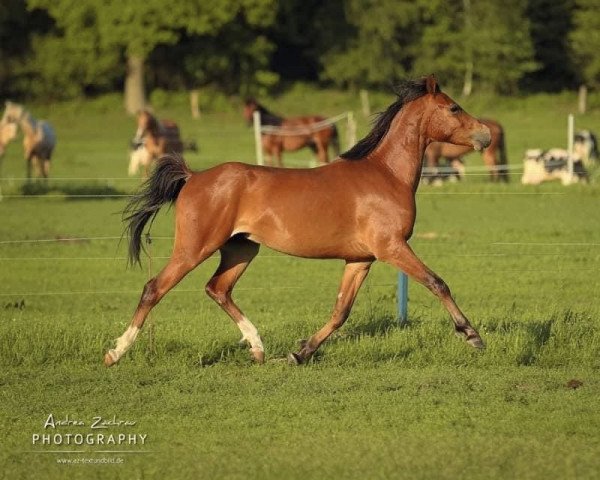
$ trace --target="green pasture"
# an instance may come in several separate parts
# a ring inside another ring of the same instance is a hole
[[[24,478],[389,479],[594,479],[600,473],[600,282],[600,188],[595,170],[590,185],[523,187],[516,173],[509,185],[490,185],[484,176],[469,176],[464,183],[419,188],[418,215],[412,247],[449,285],[457,301],[487,343],[486,351],[475,351],[454,335],[451,322],[443,307],[426,289],[412,282],[409,288],[409,323],[400,327],[396,320],[396,272],[388,265],[376,264],[359,295],[350,319],[307,366],[289,367],[282,358],[329,319],[344,263],[295,259],[264,248],[239,283],[234,296],[264,338],[268,362],[254,366],[246,349],[237,345],[239,331],[203,290],[218,261],[214,256],[189,275],[157,307],[132,350],[111,370],[102,365],[103,353],[126,328],[146,280],[162,266],[170,253],[173,215],[166,207],[156,220],[142,268],[127,269],[120,212],[140,179],[127,179],[128,143],[134,132],[134,121],[122,114],[116,96],[93,101],[31,108],[33,112],[54,122],[59,140],[49,183],[24,186],[20,144],[11,144],[3,160],[0,209],[0,478]],[[526,148],[566,147],[566,114],[575,109],[575,96],[563,95],[508,99],[475,99],[465,103],[468,112],[501,120],[506,129],[510,163],[519,164]],[[184,137],[198,141],[200,152],[185,154],[191,166],[198,169],[229,160],[253,161],[253,132],[242,122],[235,100],[205,98],[202,119],[190,119],[183,96],[163,99],[159,115],[179,120]],[[362,135],[368,128],[357,97],[335,92],[299,89],[265,103],[277,112],[334,114],[353,109]],[[101,433],[147,435],[145,445],[33,445],[33,434],[97,433],[89,424],[97,417],[135,421],[135,426],[110,426]],[[600,111],[592,100],[592,112],[576,118],[576,125],[600,132]],[[43,429],[49,415],[86,423]],[[306,150],[283,158],[298,166],[311,160]],[[372,94],[373,109],[383,108],[392,97]],[[58,462],[94,461],[122,459],[122,464],[67,464]],[[482,165],[476,153],[467,158],[467,165]]]

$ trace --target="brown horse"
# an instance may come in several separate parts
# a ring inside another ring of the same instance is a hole
[[[145,162],[140,162],[144,167],[144,176],[147,177],[151,163],[157,160],[164,155],[171,154],[181,154],[184,149],[184,145],[181,139],[178,125],[174,121],[165,119],[160,121],[147,110],[141,110],[137,116],[137,130],[132,143],[134,150],[142,149],[146,157]],[[133,168],[131,164],[135,158],[132,154],[130,164],[130,173]]]
[[[506,153],[504,128],[498,122],[488,119],[479,119],[480,122],[489,128],[491,135],[491,142],[489,146],[482,151],[483,160],[489,171],[491,180],[508,182],[509,178],[508,171],[506,167],[508,163]],[[456,160],[460,160],[462,156],[473,151],[473,148],[469,146],[455,145],[445,142],[433,142],[427,148],[425,152],[426,160],[426,166],[430,169],[434,169],[438,167],[440,158],[445,158],[451,163]],[[431,178],[432,174],[430,173],[426,176]]]
[[[308,361],[324,340],[343,324],[349,314],[358,291],[375,259],[384,261],[403,271],[426,287],[439,298],[452,317],[456,329],[473,347],[483,347],[483,341],[456,304],[443,280],[421,262],[408,244],[415,220],[415,195],[420,179],[422,161],[426,146],[433,141],[447,142],[482,149],[491,142],[488,128],[462,110],[451,98],[440,92],[434,76],[416,81],[406,82],[398,92],[398,99],[378,119],[371,132],[338,160],[320,168],[285,169],[236,163],[226,163],[201,172],[191,172],[182,159],[176,156],[163,159],[143,190],[126,208],[130,262],[139,262],[142,230],[164,203],[176,201],[176,220],[174,249],[170,260],[161,272],[146,284],[130,325],[103,359],[107,367],[116,363],[133,343],[149,312],[184,276],[219,249],[221,255],[220,264],[206,286],[206,292],[237,324],[256,362],[264,361],[264,347],[257,330],[233,301],[231,295],[234,286],[263,244],[275,250],[299,257],[345,260],[346,264],[333,313],[328,323],[301,345],[301,350],[288,356],[289,363],[300,364]]]
[[[262,145],[263,151],[267,156],[267,165],[273,165],[273,158],[275,159],[277,166],[282,166],[282,151],[295,151],[308,146],[317,156],[319,163],[323,165],[329,162],[328,147],[331,143],[335,156],[339,156],[339,140],[336,126],[328,123],[325,117],[313,115],[308,116],[284,118],[272,113],[254,99],[246,99],[243,114],[249,125],[253,123],[253,113],[258,110],[261,120],[261,126],[276,127],[277,131],[269,132],[261,132]]]
[[[50,168],[50,162],[52,154],[56,144],[56,136],[53,128],[46,120],[37,120],[21,105],[6,100],[5,105],[5,110],[0,124],[4,125],[12,123],[18,125],[23,132],[24,136],[23,142],[24,152],[24,156],[27,163],[27,179],[31,178],[33,168],[37,171],[38,175],[48,179]],[[15,133],[13,129],[11,133]]]

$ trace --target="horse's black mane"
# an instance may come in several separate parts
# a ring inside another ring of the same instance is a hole
[[[379,113],[374,121],[374,125],[371,131],[361,140],[349,150],[340,155],[341,158],[348,160],[359,160],[364,158],[370,154],[377,146],[388,131],[391,123],[396,115],[404,105],[426,94],[427,92],[426,78],[404,81],[394,89],[398,99],[393,103],[383,112]]]
[[[283,122],[283,117],[277,115],[270,111],[265,107],[254,99],[247,99],[246,102],[248,104],[250,103],[255,105],[255,109],[260,113],[261,121],[261,125],[277,126],[281,126]]]

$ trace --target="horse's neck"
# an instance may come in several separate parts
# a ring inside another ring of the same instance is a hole
[[[157,137],[164,136],[164,132],[165,130],[162,124],[157,118],[153,117],[149,120],[148,126],[148,130],[152,136]]]
[[[423,115],[416,117],[403,108],[393,120],[388,131],[374,151],[367,158],[371,161],[383,166],[400,182],[409,186],[415,191],[420,179],[423,159],[428,142],[422,131],[423,123]]]
[[[35,134],[37,125],[37,121],[26,111],[23,112],[19,121],[19,124],[25,135],[30,136]]]

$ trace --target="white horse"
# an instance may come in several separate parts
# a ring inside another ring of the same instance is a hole
[[[128,170],[129,176],[135,176],[143,166],[143,172],[142,174],[143,178],[148,178],[153,158],[152,156],[146,147],[143,141],[137,142],[133,141],[132,144],[132,149],[130,152],[130,160]]]
[[[53,128],[46,120],[37,120],[21,105],[8,101],[5,104],[5,110],[0,125],[11,124],[19,125],[24,134],[23,146],[24,148],[24,156],[27,163],[27,179],[31,178],[32,169],[35,168],[38,174],[46,178],[49,176],[50,166],[50,161],[56,142],[56,136]]]

